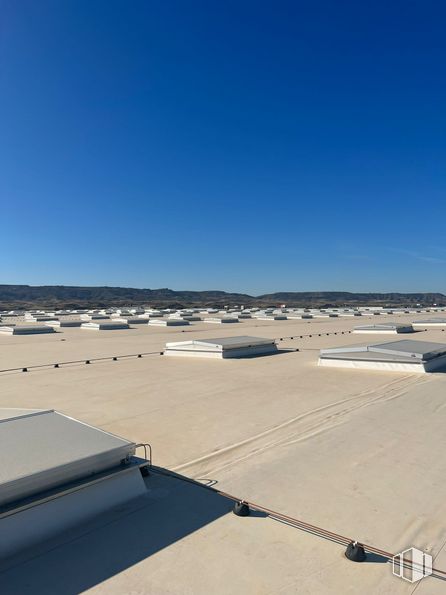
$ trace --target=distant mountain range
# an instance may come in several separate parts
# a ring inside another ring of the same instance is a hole
[[[207,291],[175,291],[167,288],[157,289],[144,289],[112,287],[50,286],[0,285],[0,309],[47,308],[86,308],[131,305],[142,305],[166,307],[242,305],[247,306],[264,306],[285,304],[289,306],[329,307],[371,305],[384,306],[407,305],[446,305],[446,295],[439,293],[359,293],[328,291],[320,292],[280,292],[257,296],[213,290]]]

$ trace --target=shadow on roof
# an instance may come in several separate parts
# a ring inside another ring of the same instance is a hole
[[[16,557],[0,562],[0,592],[40,595],[68,595],[80,593],[118,574],[232,511],[233,502],[209,490],[172,478],[152,474],[146,481],[148,489],[147,495],[101,516],[69,533],[65,533]],[[150,575],[146,574],[147,590],[150,586]]]

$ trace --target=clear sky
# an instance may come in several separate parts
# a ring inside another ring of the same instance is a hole
[[[286,0],[0,0],[0,283],[35,284],[103,285],[182,289],[220,289],[258,294],[278,290],[446,291],[446,4],[440,0],[306,1]]]

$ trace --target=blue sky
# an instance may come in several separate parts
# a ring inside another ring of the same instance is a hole
[[[183,289],[219,289],[257,293],[285,290],[415,291],[446,291],[446,76],[445,4],[440,1],[299,1],[119,0],[0,0],[0,200],[1,206],[0,283],[103,285]]]

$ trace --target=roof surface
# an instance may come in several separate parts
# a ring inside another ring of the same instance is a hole
[[[428,547],[437,567],[446,571],[446,458],[444,452],[446,374],[410,374],[406,372],[362,371],[316,366],[320,349],[359,344],[358,335],[349,334],[358,319],[323,318],[282,322],[250,320],[217,328],[201,323],[188,327],[140,327],[115,333],[86,333],[75,327],[47,336],[0,336],[1,369],[50,364],[37,370],[0,373],[0,406],[37,409],[52,408],[135,442],[151,442],[155,465],[222,490],[396,554],[411,546]],[[145,480],[148,490],[144,501],[126,505],[15,559],[6,568],[0,564],[0,592],[24,595],[55,595],[86,592],[98,595],[142,594],[245,595],[326,595],[358,593],[408,595],[415,587],[393,576],[391,566],[374,557],[364,564],[355,564],[345,559],[343,546],[260,514],[242,520],[230,512],[233,504],[201,487],[153,474]],[[259,336],[268,338],[293,337],[280,342],[281,352],[277,357],[229,359],[224,363],[212,359],[165,358],[159,355],[167,342],[179,342],[187,338],[214,339],[233,335]],[[421,580],[415,595],[443,595],[445,581],[431,577]],[[441,343],[445,333],[432,328],[416,335],[427,342]],[[400,321],[421,319],[427,315],[395,315],[391,318]],[[114,360],[113,356],[151,352],[155,354]],[[80,360],[54,370],[54,362]],[[89,366],[86,358],[108,358]]]

